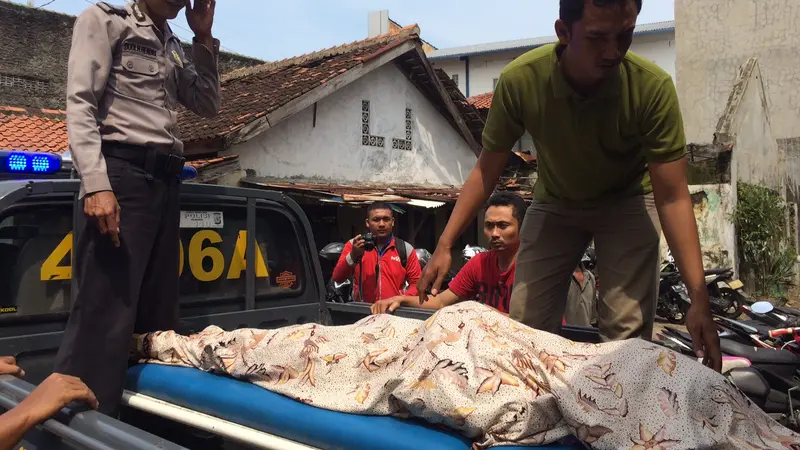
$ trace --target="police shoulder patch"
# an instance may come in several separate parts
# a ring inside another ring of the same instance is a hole
[[[104,1],[96,2],[96,6],[97,6],[107,14],[113,14],[118,15],[122,17],[127,17],[128,11],[124,7],[111,5]]]

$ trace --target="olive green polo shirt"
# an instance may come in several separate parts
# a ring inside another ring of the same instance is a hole
[[[536,148],[539,176],[534,188],[534,199],[545,202],[568,204],[590,204],[605,200],[644,194],[653,192],[646,164],[650,162],[671,162],[686,156],[685,134],[675,87],[670,76],[655,64],[631,52],[627,53],[617,75],[608,79],[590,96],[582,97],[571,88],[560,70],[556,43],[529,51],[512,62],[503,70],[497,84],[483,134],[484,151],[511,151],[526,130],[532,137]]]

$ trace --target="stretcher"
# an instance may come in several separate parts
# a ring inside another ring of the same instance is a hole
[[[123,402],[130,407],[197,428],[261,449],[287,450],[330,449],[365,450],[416,450],[420,449],[469,450],[473,444],[469,439],[452,430],[440,428],[418,420],[407,420],[385,416],[370,416],[344,413],[318,408],[269,391],[253,384],[228,377],[208,373],[197,369],[153,364],[142,364],[131,367],[128,372]],[[497,447],[506,450],[541,449],[554,450],[575,450],[587,448],[580,445],[548,445],[535,447]]]

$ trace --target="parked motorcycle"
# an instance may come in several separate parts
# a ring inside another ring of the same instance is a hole
[[[746,301],[747,297],[743,290],[743,283],[739,280],[733,278],[733,270],[729,268],[705,269],[705,280],[709,295],[709,299],[713,313],[732,319],[738,318],[741,314],[740,308]],[[673,323],[685,323],[685,311],[681,314],[679,307],[687,306],[682,304],[674,305],[669,302],[675,299],[667,296],[663,297],[660,290],[659,295],[659,302],[668,301],[663,305],[657,306],[657,312],[660,308],[666,314],[673,314],[672,318],[656,313]],[[673,286],[680,280],[680,273],[669,249],[661,266],[661,276],[662,282],[667,276],[670,288],[674,290]],[[669,273],[677,274],[678,278],[665,275]],[[685,300],[691,301],[687,295]],[[681,289],[685,292],[685,286]],[[682,295],[679,299],[684,299]]]
[[[465,263],[478,254],[488,251],[487,249],[479,246],[474,246],[466,245],[462,253],[462,257]]]
[[[331,278],[326,282],[326,302],[347,303],[353,301],[353,284],[349,279],[339,284]],[[345,243],[335,242],[327,245],[319,252],[319,256],[324,259],[331,262],[335,265],[338,261],[345,245]]]
[[[685,324],[689,307],[691,303],[687,290],[678,272],[661,272],[660,276],[656,315],[674,324]]]
[[[742,305],[739,309],[754,321],[763,323],[770,326],[781,328],[787,328],[800,327],[800,310],[786,307],[777,307],[766,301],[761,301],[748,305]]]
[[[705,270],[705,279],[709,294],[709,298],[712,305],[712,309],[716,308],[716,312],[729,318],[733,319],[737,318],[741,315],[740,306],[744,304],[746,299],[746,295],[742,289],[744,284],[739,280],[733,278],[734,272],[732,268],[718,268]]]
[[[720,342],[723,355],[723,374],[752,401],[774,419],[785,426],[797,430],[800,416],[800,379],[797,374],[800,363],[800,356],[788,351],[772,347],[769,340],[755,327],[720,316],[715,316],[715,321],[723,330],[720,334]],[[660,340],[655,342],[688,356],[694,357],[690,335],[667,326],[659,335]]]

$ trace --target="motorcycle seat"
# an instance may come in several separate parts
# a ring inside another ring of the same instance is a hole
[[[771,388],[768,382],[758,370],[751,368],[739,368],[731,370],[727,375],[730,380],[744,393],[752,400],[761,407],[766,403],[766,400],[770,393]]]
[[[786,350],[773,349],[767,348],[759,348],[752,345],[744,344],[732,339],[722,338],[720,344],[722,352],[732,355],[744,357],[750,360],[753,365],[765,364],[774,365],[800,365],[800,356]]]
[[[705,269],[705,274],[708,275],[720,275],[729,272],[733,271],[732,270],[731,268],[715,268],[713,269]]]
[[[733,356],[737,356],[747,358],[754,365],[791,365],[800,366],[800,355],[798,355],[786,350],[763,348],[758,348],[751,344],[745,344],[733,339],[727,338],[720,338],[720,346],[722,353]],[[691,345],[691,336],[685,332],[674,330],[674,332],[688,344]]]

